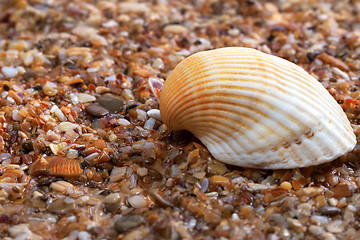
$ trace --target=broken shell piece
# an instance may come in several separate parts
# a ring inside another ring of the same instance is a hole
[[[80,166],[79,162],[74,159],[70,158],[61,157],[53,156],[49,156],[44,158],[39,159],[32,164],[29,169],[29,173],[32,175],[48,175],[64,177],[73,177],[80,176],[83,172],[83,171]]]
[[[168,77],[162,89],[160,100],[160,109],[162,121],[171,129],[176,130],[184,129],[193,133],[208,149],[215,158],[226,163],[239,166],[271,169],[303,167],[328,162],[353,149],[356,143],[356,139],[347,117],[337,103],[322,85],[313,77],[300,67],[286,60],[253,49],[237,47],[231,47],[197,53],[180,62]]]

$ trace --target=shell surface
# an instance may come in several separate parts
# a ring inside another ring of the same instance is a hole
[[[83,172],[83,171],[80,166],[79,162],[74,159],[70,158],[54,156],[49,156],[47,157],[38,159],[38,160],[33,163],[32,164],[29,169],[29,173],[32,175],[43,175],[43,174],[47,175],[65,177],[73,177],[80,176]]]
[[[194,134],[208,149],[217,160],[230,164],[239,166],[270,169],[303,167],[328,162],[353,149],[356,143],[356,138],[345,114],[341,108],[324,87],[313,77],[300,67],[286,60],[253,49],[238,47],[230,47],[196,53],[180,62],[169,76],[162,89],[160,99],[160,109],[161,117],[166,126],[173,130],[187,130]]]

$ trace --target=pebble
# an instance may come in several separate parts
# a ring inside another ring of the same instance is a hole
[[[130,229],[137,227],[143,224],[144,224],[145,219],[142,216],[138,215],[131,215],[133,216],[129,216],[118,219],[115,223],[115,229],[118,233],[122,233],[126,232]]]
[[[83,93],[79,93],[78,95],[78,99],[79,103],[85,103],[92,102],[96,100],[96,97],[92,96],[93,95]]]
[[[333,234],[328,232],[325,232],[320,235],[322,237],[319,239],[326,240],[336,240],[336,238]]]
[[[157,69],[164,69],[165,66],[163,60],[160,58],[156,58],[153,63],[152,66]]]
[[[120,198],[120,194],[118,193],[111,193],[103,199],[103,202],[106,203],[116,203]]]
[[[322,234],[324,231],[324,229],[322,227],[314,225],[311,225],[308,229],[311,234],[315,236]]]
[[[328,232],[335,233],[340,233],[344,231],[344,227],[343,226],[330,223],[330,224],[327,225],[326,228]]]
[[[161,121],[161,119],[160,110],[158,109],[152,109],[148,111],[147,110],[147,115],[150,117],[155,119]]]
[[[211,184],[220,185],[225,185],[229,183],[229,179],[225,177],[219,175],[215,175],[211,177],[210,178],[210,182]]]
[[[144,196],[140,194],[141,195],[136,195],[129,198],[128,197],[128,202],[132,207],[137,208],[142,208],[147,206],[147,202]]]
[[[69,122],[61,122],[58,126],[59,131],[64,132],[68,130],[72,130],[77,128],[78,126],[79,125]]]
[[[127,168],[128,167],[114,167],[110,175],[110,177],[109,181],[112,182],[116,182],[120,180],[123,176],[125,176]]]
[[[74,210],[75,208],[75,203],[68,203],[63,199],[58,199],[48,205],[47,209],[57,214],[63,214]]]
[[[109,21],[102,24],[103,27],[108,28],[117,27],[118,25],[118,23],[116,21],[112,20]]]
[[[345,184],[339,184],[332,188],[332,191],[335,193],[334,198],[338,198],[348,197],[352,196],[353,192],[351,187],[349,185]]]
[[[177,24],[168,24],[170,25],[165,26],[163,30],[166,33],[181,34],[189,32],[187,31],[189,30],[185,27],[181,25]]]
[[[110,113],[109,112],[109,111],[103,107],[99,105],[93,104],[91,104],[85,107],[85,111],[90,115],[94,117],[103,117]]]
[[[42,89],[45,95],[50,96],[54,96],[56,95],[58,91],[57,90],[57,85],[55,83],[51,82],[47,82],[43,87]]]
[[[340,209],[336,207],[328,206],[324,206],[326,207],[320,208],[320,210],[324,215],[331,216],[335,216],[341,214],[341,209]]]
[[[79,240],[86,240],[91,239],[91,235],[87,232],[85,231],[80,231],[77,236]]]
[[[124,101],[119,97],[109,93],[102,95],[97,101],[99,104],[107,109],[112,113],[120,112],[123,111],[124,103]]]
[[[144,129],[151,130],[153,130],[153,128],[155,124],[156,120],[154,118],[150,118],[145,122],[144,127]]]
[[[127,120],[122,118],[119,118],[121,119],[117,119],[119,120],[117,121],[119,125],[124,126],[128,126],[132,124]]]
[[[127,2],[122,2],[124,3],[120,3],[119,6],[120,13],[127,13],[131,12],[136,13],[140,13],[149,12],[149,9],[145,3]]]
[[[3,68],[2,66],[2,73],[3,73],[5,77],[9,78],[14,77],[18,74],[18,70],[16,68],[12,67],[8,67],[4,66]]]
[[[306,231],[306,227],[302,225],[300,221],[296,219],[290,218],[287,219],[287,220],[292,228],[297,232],[299,233],[304,232]]]
[[[315,215],[310,218],[312,222],[317,223],[315,224],[320,225],[327,224],[329,222],[329,218],[324,216],[321,216]]]

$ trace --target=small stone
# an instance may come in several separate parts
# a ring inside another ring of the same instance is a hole
[[[143,224],[144,224],[144,219],[142,216],[136,215],[132,215],[134,216],[129,216],[118,219],[115,223],[115,229],[118,233],[122,233],[126,232],[130,229],[137,227]]]
[[[123,111],[124,103],[124,101],[119,97],[109,93],[102,95],[97,101],[99,104],[107,109],[112,113],[120,112]]]
[[[292,188],[292,186],[290,182],[286,181],[285,181],[281,183],[280,187],[287,190],[291,190]]]
[[[54,96],[56,95],[58,91],[57,90],[57,85],[55,83],[51,82],[47,82],[43,87],[42,89],[45,95],[50,96]]]
[[[3,68],[2,66],[2,73],[3,73],[5,77],[9,78],[14,77],[18,74],[18,70],[16,68],[12,67],[8,67],[4,66]]]
[[[341,214],[341,209],[340,209],[336,207],[330,206],[326,206],[322,208],[320,208],[320,211],[324,214],[328,216],[335,216]]]
[[[187,33],[188,31],[189,30],[185,27],[179,24],[170,24],[166,26],[165,26],[163,30],[165,33],[180,34]]]
[[[223,185],[227,185],[229,183],[229,179],[225,177],[219,175],[215,175],[210,178],[210,183],[212,184]]]
[[[118,119],[117,123],[122,126],[128,126],[132,124],[127,120],[123,118],[119,118],[121,119]]]
[[[239,35],[240,34],[240,30],[235,28],[231,29],[228,31],[228,32],[230,36],[235,37]]]
[[[290,218],[287,219],[290,225],[296,232],[301,233],[306,231],[306,227],[302,225],[300,221],[296,219]]]
[[[120,198],[120,194],[118,193],[111,193],[103,199],[103,202],[106,203],[116,203]]]
[[[78,96],[78,101],[81,103],[85,103],[92,102],[96,100],[96,97],[92,96],[93,95],[83,93],[79,93]]]
[[[91,236],[88,232],[84,231],[80,231],[78,234],[77,238],[80,240],[86,240],[91,239]]]
[[[148,173],[148,169],[144,167],[141,167],[143,168],[139,168],[137,171],[137,174],[142,177],[146,176]]]
[[[102,24],[103,27],[108,28],[117,27],[118,25],[118,23],[116,21],[112,20],[109,21]]]
[[[47,208],[48,210],[58,214],[63,214],[74,210],[75,208],[75,204],[74,202],[70,203],[68,203],[63,199],[58,199],[49,204]]]
[[[149,9],[145,3],[128,2],[124,2],[120,4],[119,5],[119,9],[120,13],[127,13],[131,12],[136,13],[141,13],[148,12],[149,10]]]
[[[144,196],[142,195],[137,195],[130,197],[128,200],[128,202],[132,207],[137,208],[142,208],[147,206],[147,202]]]
[[[326,240],[336,240],[336,238],[332,233],[328,232],[323,232],[320,236],[322,237],[319,239]]]
[[[90,115],[94,117],[100,117],[98,118],[106,116],[108,113],[109,115],[109,111],[103,107],[95,104],[91,104],[85,107],[85,111]]]
[[[58,125],[58,129],[63,132],[67,131],[68,130],[73,130],[77,128],[78,126],[79,125],[69,122],[62,122]]]
[[[333,233],[340,233],[344,231],[344,227],[342,226],[330,223],[330,224],[327,225],[326,228],[327,231]]]
[[[350,186],[346,184],[339,184],[334,187],[334,188],[330,189],[335,193],[334,198],[338,198],[348,197],[352,196],[353,192]]]
[[[148,111],[147,110],[147,115],[150,117],[155,119],[161,121],[160,110],[158,109],[152,109]]]
[[[314,225],[311,225],[308,229],[311,234],[315,236],[322,234],[324,231],[324,229],[322,227]]]

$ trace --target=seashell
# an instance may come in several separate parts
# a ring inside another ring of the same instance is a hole
[[[337,103],[323,86],[313,77],[300,67],[286,60],[253,49],[237,47],[230,47],[196,53],[179,63],[165,82],[161,92],[160,101],[160,111],[162,120],[169,129],[176,130],[187,130],[194,134],[208,149],[217,160],[230,164],[239,166],[269,169],[305,167],[331,161],[353,149],[356,143],[356,139],[350,124],[345,114]]]
[[[30,166],[29,171],[30,175],[48,175],[64,177],[73,177],[80,176],[83,172],[83,171],[80,166],[79,162],[71,158],[62,157],[54,156],[50,156],[43,158],[39,159],[36,161]]]

